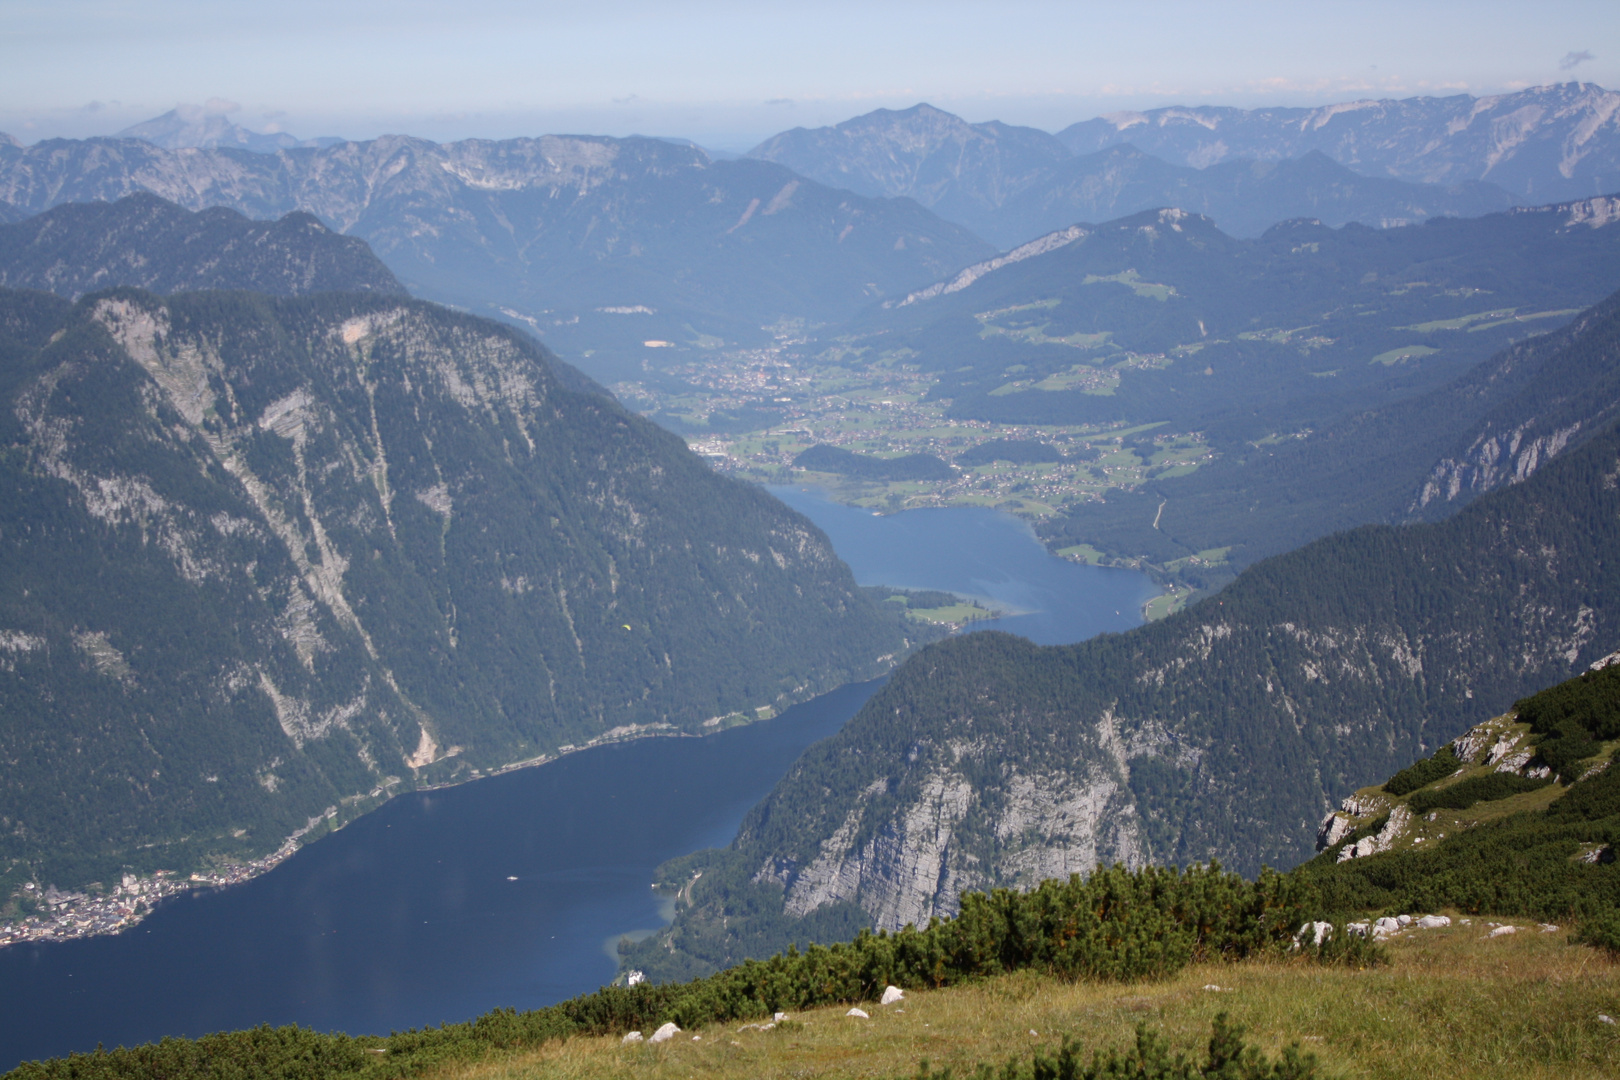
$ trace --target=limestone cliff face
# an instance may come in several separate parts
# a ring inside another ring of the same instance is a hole
[[[1028,776],[1009,771],[999,789],[979,790],[965,774],[946,768],[922,777],[915,797],[895,817],[867,823],[868,798],[851,810],[835,834],[822,842],[814,861],[800,870],[789,860],[774,860],[763,866],[756,880],[776,879],[786,887],[785,911],[799,918],[822,906],[842,900],[857,903],[871,915],[877,927],[892,930],[957,913],[960,893],[1000,887],[1029,888],[1043,879],[1081,874],[1118,862],[1134,867],[1143,863],[1143,847],[1131,803],[1117,774],[1104,765],[1083,780],[1064,773]],[[867,824],[867,839],[857,839]]]
[[[33,860],[84,854],[169,866],[164,848],[184,837],[207,851],[267,852],[314,815],[395,789],[473,776],[597,739],[653,730],[703,731],[706,720],[795,700],[884,670],[904,644],[897,627],[873,609],[818,529],[762,492],[717,476],[678,441],[599,394],[568,391],[532,338],[418,301],[347,294],[281,301],[251,294],[197,293],[167,298],[123,289],[89,296],[72,309],[50,297],[0,291],[4,411],[0,432],[0,759],[28,762],[0,777],[1,855]]]

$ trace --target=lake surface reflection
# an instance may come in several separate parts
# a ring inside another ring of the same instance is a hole
[[[839,689],[764,722],[700,739],[650,739],[577,753],[554,763],[440,791],[403,796],[300,852],[269,874],[236,888],[174,898],[132,931],[119,936],[0,949],[0,1071],[21,1060],[269,1023],[368,1033],[467,1019],[497,1007],[533,1008],[594,989],[615,974],[611,945],[624,932],[664,924],[649,885],[655,867],[669,858],[731,841],[745,812],[763,798],[805,747],[836,732],[876,690],[876,682]],[[940,589],[977,596],[1020,612],[989,624],[1053,644],[1137,625],[1142,603],[1156,592],[1142,574],[1069,564],[1048,555],[1023,523],[986,509],[925,510],[881,517],[833,503],[814,491],[788,488],[776,493],[822,526],[862,583]]]

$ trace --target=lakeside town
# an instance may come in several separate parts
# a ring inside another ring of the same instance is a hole
[[[161,901],[194,889],[223,887],[244,882],[275,867],[299,849],[298,838],[291,838],[278,849],[261,859],[231,865],[215,872],[198,872],[185,876],[161,870],[145,878],[126,872],[116,887],[103,894],[61,890],[29,881],[22,886],[23,894],[37,908],[33,913],[0,923],[0,947],[26,942],[54,942],[116,933],[131,927],[152,913]]]

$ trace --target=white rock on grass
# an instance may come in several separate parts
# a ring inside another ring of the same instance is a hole
[[[1352,922],[1346,924],[1346,929],[1349,934],[1360,937],[1367,937],[1371,931],[1369,922]]]
[[[1300,944],[1307,944],[1318,947],[1332,935],[1332,923],[1323,921],[1317,921],[1306,924],[1296,935],[1295,942],[1297,948]]]
[[[1405,928],[1412,924],[1414,920],[1413,916],[1405,914],[1396,917],[1397,922],[1401,928]]]
[[[1439,915],[1427,915],[1420,918],[1416,921],[1416,925],[1421,928],[1428,929],[1446,927],[1451,925],[1451,918]]]
[[[1540,931],[1543,933],[1551,933],[1556,932],[1561,928],[1557,925],[1553,924],[1540,924]]]
[[[1513,926],[1499,926],[1489,932],[1488,938],[1494,938],[1505,935],[1510,935],[1516,933],[1517,928]]]
[[[1373,924],[1372,935],[1375,940],[1391,936],[1399,932],[1401,925],[1396,919],[1388,917],[1381,917]]]
[[[779,1023],[786,1020],[788,1018],[788,1014],[779,1011],[773,1014],[773,1022]]]
[[[631,1044],[643,1042],[643,1034],[639,1031],[631,1031],[622,1038],[621,1044]]]
[[[1597,1019],[1604,1024],[1615,1025],[1617,1021],[1612,1017],[1601,1013],[1597,1015]]]
[[[851,1008],[846,1014],[847,1017],[866,1019],[870,1018],[868,1013],[858,1008]]]
[[[880,1004],[886,1006],[896,1003],[904,999],[904,994],[901,989],[892,985],[888,985],[884,991],[880,1000]]]
[[[670,1040],[682,1030],[673,1022],[667,1022],[657,1029],[648,1041],[652,1043],[662,1043]]]

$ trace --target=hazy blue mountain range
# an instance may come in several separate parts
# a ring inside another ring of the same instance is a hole
[[[182,868],[214,855],[261,856],[332,809],[340,821],[394,791],[470,776],[605,735],[694,731],[879,672],[904,645],[901,627],[859,590],[818,529],[758,489],[719,477],[679,441],[599,394],[569,391],[533,340],[516,329],[404,298],[347,293],[288,299],[224,292],[157,295],[124,288],[69,302],[40,293],[4,291],[0,339],[0,544],[0,757],[15,763],[0,780],[1,855],[58,884],[100,879],[120,866]]]
[[[1287,550],[1332,531],[1370,522],[1437,519],[1481,494],[1524,479],[1551,459],[1620,420],[1620,294],[1615,294],[1557,331],[1509,347],[1442,388],[1331,423],[1303,438],[1256,444],[1234,443],[1224,457],[1187,476],[1150,480],[1140,491],[1112,493],[1105,502],[1076,507],[1068,516],[1041,525],[1042,535],[1054,546],[1085,542],[1116,555],[1145,555],[1161,564],[1228,547],[1225,569],[1213,571],[1194,562],[1184,565],[1180,576],[1207,587],[1233,568]]]
[[[910,350],[910,362],[939,376],[930,395],[948,401],[951,415],[1009,423],[1168,422],[1174,430],[1204,430],[1219,446],[1293,432],[1444,385],[1513,340],[1552,329],[1620,287],[1620,202],[1605,199],[1381,230],[1352,225],[1335,230],[1310,222],[1285,222],[1254,241],[1231,238],[1207,218],[1178,211],[1148,212],[1098,226],[1074,226],[870,311],[844,330],[847,345]]]
[[[0,203],[32,214],[66,202],[108,201],[144,189],[191,209],[222,205],[261,220],[303,209],[340,232],[365,239],[412,293],[527,322],[560,348],[588,338],[601,355],[588,360],[595,372],[620,363],[639,373],[644,340],[761,337],[760,327],[784,319],[836,320],[993,253],[989,245],[909,200],[863,198],[814,183],[778,165],[754,160],[712,161],[699,149],[658,139],[548,136],[542,138],[438,144],[405,136],[266,154],[226,148],[168,150],[139,139],[48,140],[26,148],[0,144]]]
[[[284,132],[259,133],[244,128],[229,120],[226,115],[193,105],[182,105],[162,115],[126,128],[115,134],[116,138],[138,138],[167,149],[228,147],[263,153],[273,153],[284,148],[328,146],[343,142],[341,138],[331,137],[303,140]]]
[[[274,221],[252,221],[225,207],[192,212],[144,191],[110,203],[65,204],[16,224],[0,226],[0,287],[38,289],[73,299],[84,293],[124,284],[164,293],[216,289],[243,289],[275,295],[296,295],[328,291],[352,291],[404,296],[407,292],[362,240],[334,233],[309,213],[295,212]]]
[[[1514,206],[1513,196],[1490,183],[1468,182],[1449,187],[1361,175],[1314,150],[1298,158],[1268,161],[1228,160],[1202,169],[1173,165],[1125,144],[1054,165],[1043,184],[1029,186],[1006,201],[981,233],[1006,246],[1080,222],[1101,222],[1160,207],[1175,207],[1210,217],[1225,232],[1236,237],[1257,237],[1282,220],[1311,218],[1333,228],[1354,222],[1382,228],[1415,223],[1438,216],[1475,217]]]
[[[1043,647],[998,632],[973,634],[930,646],[911,657],[840,733],[808,750],[766,800],[749,813],[732,848],[680,860],[664,876],[684,878],[690,900],[671,929],[632,949],[629,960],[689,971],[726,963],[821,925],[892,927],[952,912],[960,890],[1020,886],[1114,862],[1185,864],[1213,858],[1251,875],[1263,864],[1286,868],[1310,857],[1321,817],[1339,798],[1424,755],[1528,693],[1573,675],[1620,646],[1617,563],[1620,553],[1620,436],[1611,429],[1511,487],[1486,495],[1443,523],[1346,531],[1251,567],[1221,593],[1160,622],[1071,646]],[[674,943],[691,962],[662,957]]]
[[[1088,154],[1123,143],[1178,164],[1202,167],[1233,159],[1279,160],[1299,157],[1314,149],[1359,172],[1420,183],[1449,185],[1486,180],[1531,203],[1570,200],[1620,192],[1620,94],[1589,83],[1569,83],[1535,87],[1509,94],[1480,98],[1464,95],[1356,101],[1315,108],[1242,109],[1212,106],[1164,108],[1145,112],[1122,112],[1074,124],[1055,137],[1076,154]]]
[[[1474,182],[1444,186],[1366,177],[1302,148],[1295,160],[1240,161],[1228,154],[1214,170],[1174,164],[1115,141],[1077,155],[1062,139],[1036,129],[991,122],[978,125],[924,104],[903,111],[878,110],[832,127],[783,131],[749,152],[750,156],[781,163],[814,180],[872,196],[907,196],[1006,249],[1072,223],[1110,220],[1148,209],[1175,207],[1212,216],[1229,235],[1252,236],[1290,217],[1315,217],[1334,227],[1353,220],[1377,226],[1421,220],[1438,215],[1471,216],[1507,208],[1515,199],[1500,187]]]

